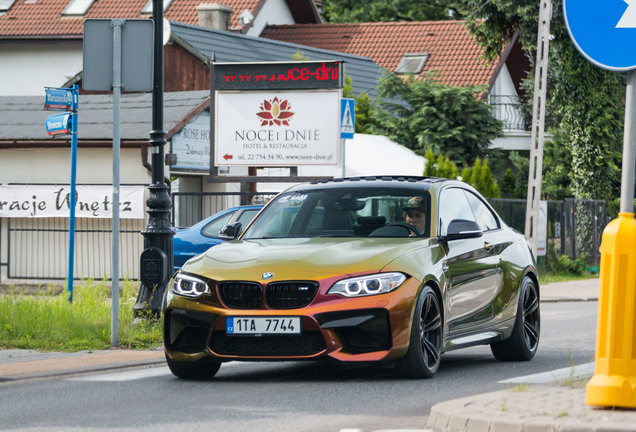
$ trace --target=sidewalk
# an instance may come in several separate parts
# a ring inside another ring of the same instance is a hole
[[[440,403],[432,407],[426,427],[435,432],[526,432],[565,431],[569,432],[596,431],[611,432],[636,431],[636,410],[610,409],[595,409],[584,404],[585,385],[589,375],[581,377],[581,381],[572,386],[554,385],[544,385],[515,386],[508,389]],[[0,382],[14,381],[55,376],[61,376],[114,369],[165,365],[163,350],[144,351],[111,349],[102,351],[71,353],[42,353],[26,350],[0,350]],[[598,299],[599,279],[584,280],[549,284],[541,287],[541,302],[576,301],[594,301]]]
[[[165,365],[165,361],[163,349],[143,351],[139,350],[131,350],[111,349],[109,350],[74,352],[76,353],[53,352],[42,353],[29,350],[0,350],[0,382],[69,375],[90,372],[96,372],[114,369],[160,365]]]

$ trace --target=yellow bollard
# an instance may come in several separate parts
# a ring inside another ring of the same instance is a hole
[[[600,276],[600,289],[595,360],[595,374],[587,384],[585,403],[589,405],[611,407],[636,408],[636,221],[633,213],[619,213],[619,217],[608,224],[603,233],[601,249]]]

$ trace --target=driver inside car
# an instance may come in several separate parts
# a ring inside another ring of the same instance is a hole
[[[421,233],[423,233],[425,229],[425,202],[423,197],[416,196],[409,199],[405,207],[402,208],[404,214],[405,222],[411,225],[417,229]],[[415,236],[415,232],[411,232],[410,236]]]

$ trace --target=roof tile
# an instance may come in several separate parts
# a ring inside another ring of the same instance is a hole
[[[16,0],[7,13],[0,15],[0,37],[11,38],[20,38],[24,37],[39,38],[61,37],[80,38],[83,32],[83,22],[85,18],[107,18],[138,19],[149,18],[149,14],[140,14],[147,0],[96,0],[84,16],[62,16],[63,11],[71,0]],[[206,0],[173,0],[164,14],[166,19],[194,25],[198,24],[198,13],[195,7]],[[241,26],[238,17],[245,9],[249,9],[252,13],[259,8],[262,0],[224,0],[221,2],[233,9],[230,26],[235,29]]]
[[[261,35],[263,37],[357,55],[369,57],[381,66],[394,72],[404,54],[427,53],[431,55],[419,77],[432,70],[439,70],[440,80],[446,84],[455,86],[484,85],[490,84],[498,62],[488,62],[483,59],[483,51],[466,28],[466,21],[430,21],[426,22],[394,22],[372,23],[286,25],[268,26]]]

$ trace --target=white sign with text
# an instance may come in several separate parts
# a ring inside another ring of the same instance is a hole
[[[300,91],[240,92],[216,91],[215,151],[215,166],[241,165],[259,166],[337,165],[339,161],[340,129],[340,90],[327,91]]]
[[[210,115],[208,111],[204,111],[193,120],[186,125],[172,137],[172,153],[176,154],[177,158],[176,165],[171,167],[172,172],[180,169],[193,170],[209,171],[210,155]]]
[[[70,186],[66,185],[0,185],[0,217],[17,218],[60,217],[70,217]],[[79,186],[75,187],[77,195],[75,216],[79,218],[112,218],[112,201],[113,187],[109,185]],[[143,219],[145,214],[143,186],[120,186],[120,218],[135,219]]]

